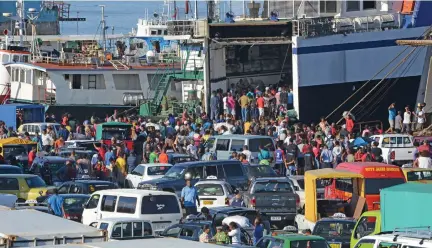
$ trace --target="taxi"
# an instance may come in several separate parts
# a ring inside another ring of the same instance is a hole
[[[263,248],[301,248],[305,247],[322,248],[331,248],[327,242],[324,238],[318,236],[298,234],[287,233],[285,234],[279,234],[275,236],[265,236],[257,242],[256,247]]]
[[[197,210],[200,211],[202,207],[213,208],[211,207],[216,207],[229,206],[231,200],[234,196],[233,190],[231,185],[227,182],[223,180],[218,179],[215,177],[210,176],[207,179],[198,181],[195,185],[196,190],[197,189],[199,197],[200,205]]]
[[[16,195],[18,198],[17,202],[33,203],[37,203],[36,199],[40,196],[45,194],[48,189],[49,189],[43,179],[36,175],[28,174],[0,174],[0,193]]]
[[[344,214],[338,213],[331,217],[323,218],[318,221],[315,225],[314,230],[313,228],[312,235],[319,236],[325,238],[329,244],[331,248],[349,248],[350,244],[351,234],[355,226],[356,222],[355,218],[347,218]]]
[[[431,184],[432,182],[432,169],[422,168],[415,168],[403,166],[402,171],[405,177],[407,182],[414,182]]]

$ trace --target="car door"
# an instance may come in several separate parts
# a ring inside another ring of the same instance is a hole
[[[225,160],[229,159],[231,153],[229,149],[231,140],[228,138],[218,138],[216,141],[216,146],[215,151],[216,149],[216,155],[218,160]]]
[[[100,219],[98,215],[99,215],[99,203],[101,198],[100,194],[93,194],[84,206],[84,210],[82,216],[82,223],[85,225],[89,225],[99,219]]]
[[[274,240],[273,238],[268,236],[265,236],[259,240],[255,246],[255,247],[260,248],[268,248],[269,245],[272,240]]]
[[[25,200],[25,194],[21,194],[20,191],[19,183],[17,178],[13,178],[5,177],[4,178],[0,178],[0,193],[16,195],[18,198],[18,200],[21,199]]]
[[[181,230],[179,235],[178,238],[188,240],[194,241],[198,241],[199,237],[198,232],[200,231],[196,228],[191,226],[183,226],[182,230]]]
[[[104,195],[102,198],[100,207],[100,211],[97,217],[100,219],[105,218],[107,218],[119,216],[119,214],[115,212],[116,210],[118,199],[119,198],[115,195]]]
[[[244,189],[246,188],[248,184],[248,180],[246,176],[245,172],[242,167],[241,163],[233,161],[222,165],[227,180],[231,185],[240,190]]]

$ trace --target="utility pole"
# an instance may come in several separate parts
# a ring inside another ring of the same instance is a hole
[[[195,0],[194,5],[195,6],[194,13],[194,17],[197,21],[198,19],[198,0]]]
[[[105,5],[99,5],[101,8],[101,15],[102,13],[101,21],[102,33],[103,49],[105,53],[106,50],[106,28],[105,15],[104,11]]]

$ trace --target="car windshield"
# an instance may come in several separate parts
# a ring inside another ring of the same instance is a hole
[[[33,176],[35,177],[29,177],[25,179],[29,188],[33,188],[46,187],[46,183],[38,176]]]
[[[292,193],[292,189],[290,183],[286,182],[277,182],[270,181],[266,182],[257,182],[254,187],[254,191],[255,193],[266,192],[287,192]]]
[[[78,211],[83,209],[83,204],[85,204],[89,198],[90,197],[86,197],[82,196],[84,197],[68,197],[64,198],[63,205],[64,209],[67,210],[78,210]]]
[[[327,242],[323,240],[299,240],[295,241],[290,241],[290,247],[293,248],[329,248],[329,246]]]
[[[408,181],[412,181],[427,180],[432,180],[432,170],[428,171],[415,171],[407,172],[407,177]]]
[[[317,222],[313,231],[313,235],[321,236],[327,240],[348,241],[350,240],[353,229],[354,229],[355,223],[354,221],[341,221],[337,222],[327,221]]]
[[[387,188],[392,186],[401,184],[405,183],[405,182],[404,178],[367,178],[365,181],[365,194],[372,194],[379,195],[381,189]]]
[[[21,155],[25,155],[27,154],[27,150],[24,146],[20,145],[18,146],[5,146],[4,149],[4,156],[5,158],[14,157]]]
[[[163,176],[167,178],[178,179],[183,178],[183,174],[185,173],[186,169],[186,167],[180,166],[172,166],[168,171],[168,172]]]
[[[250,177],[268,177],[275,176],[277,175],[275,171],[270,167],[266,165],[261,165],[257,166],[245,166],[247,170]]]
[[[218,184],[199,184],[195,186],[197,188],[199,197],[200,196],[222,196],[224,195],[224,191],[222,185]]]
[[[130,140],[130,128],[122,127],[103,127],[102,135],[102,139],[105,140],[109,140],[114,137],[118,140]]]
[[[154,176],[165,175],[169,169],[172,167],[170,166],[151,166],[147,168],[147,175],[150,176]]]

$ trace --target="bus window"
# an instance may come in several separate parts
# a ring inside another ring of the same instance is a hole
[[[366,178],[365,181],[365,194],[368,195],[379,195],[381,190],[381,189],[390,187],[396,185],[397,185],[405,183],[405,182],[404,178]]]

